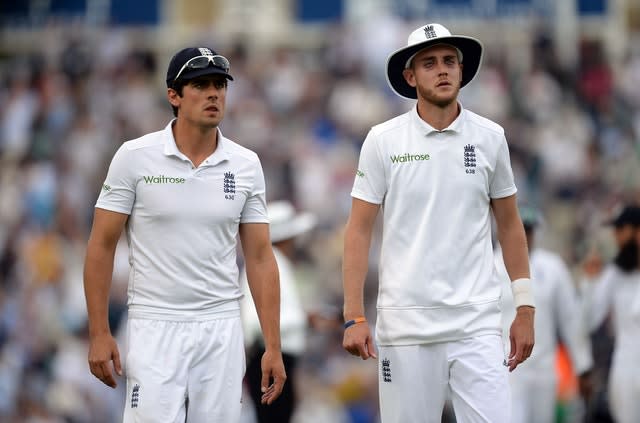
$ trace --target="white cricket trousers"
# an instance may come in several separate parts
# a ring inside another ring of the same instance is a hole
[[[556,410],[557,396],[557,381],[554,367],[548,370],[534,368],[532,372],[528,369],[519,367],[509,374],[512,396],[512,423],[547,423],[554,422]]]
[[[608,384],[611,413],[617,423],[636,423],[640,422],[640,370],[637,363],[637,357],[628,357],[621,359],[614,351],[614,356]]]
[[[237,316],[201,321],[173,321],[132,318],[128,320],[125,370],[127,383],[127,390],[123,423],[234,423],[240,420],[242,385],[245,368],[245,356],[241,323],[239,312]]]
[[[431,344],[404,346],[381,346],[378,353],[380,410],[382,423],[440,423],[446,399],[450,397],[458,423],[511,423],[511,402],[508,378],[508,368],[503,365],[505,359],[501,337],[497,335],[485,335],[469,339]]]

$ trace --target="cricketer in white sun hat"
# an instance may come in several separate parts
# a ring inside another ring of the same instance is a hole
[[[281,200],[271,202],[267,204],[267,211],[269,220],[270,232],[270,238],[272,243],[290,239],[303,234],[314,228],[317,222],[317,218],[314,214],[307,212],[297,213],[293,205],[288,201]]]
[[[387,81],[394,92],[403,97],[411,99],[417,99],[416,88],[409,85],[403,75],[403,70],[411,66],[411,60],[415,54],[427,47],[438,44],[444,44],[454,46],[458,51],[459,59],[463,65],[461,87],[463,87],[473,79],[479,68],[482,59],[483,47],[479,40],[471,37],[459,35],[452,35],[448,29],[437,23],[431,23],[418,28],[411,33],[408,38],[407,46],[392,53],[387,60]]]

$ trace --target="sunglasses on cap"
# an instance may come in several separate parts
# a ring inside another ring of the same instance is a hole
[[[174,79],[176,82],[185,70],[203,69],[209,66],[210,62],[213,66],[222,70],[226,73],[228,73],[230,69],[230,64],[227,58],[223,56],[219,55],[204,55],[200,56],[197,56],[190,59],[184,64]]]

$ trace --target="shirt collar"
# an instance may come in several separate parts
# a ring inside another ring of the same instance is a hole
[[[466,116],[466,112],[462,105],[458,101],[458,105],[460,109],[460,112],[456,118],[448,127],[441,130],[436,129],[430,125],[419,116],[417,109],[417,102],[412,111],[412,115],[413,119],[417,124],[420,128],[421,132],[426,136],[431,135],[435,133],[442,133],[447,132],[460,133],[461,131],[462,124]]]
[[[186,157],[181,153],[177,147],[172,130],[172,126],[176,120],[174,117],[168,124],[165,128],[163,132],[164,154],[168,156],[172,156],[171,155],[186,159]]]
[[[225,147],[229,141],[223,135],[220,129],[217,127],[218,141],[216,150],[203,162],[202,166],[213,166],[230,158],[229,150]],[[164,154],[168,156],[175,156],[184,160],[189,160],[187,156],[182,153],[178,148],[173,135],[172,127],[177,118],[173,118],[165,128],[163,132],[164,144]]]

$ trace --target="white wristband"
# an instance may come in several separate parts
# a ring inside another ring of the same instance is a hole
[[[521,278],[515,280],[511,282],[511,288],[516,309],[521,306],[526,306],[535,307],[533,295],[531,289],[531,280],[528,278]]]

